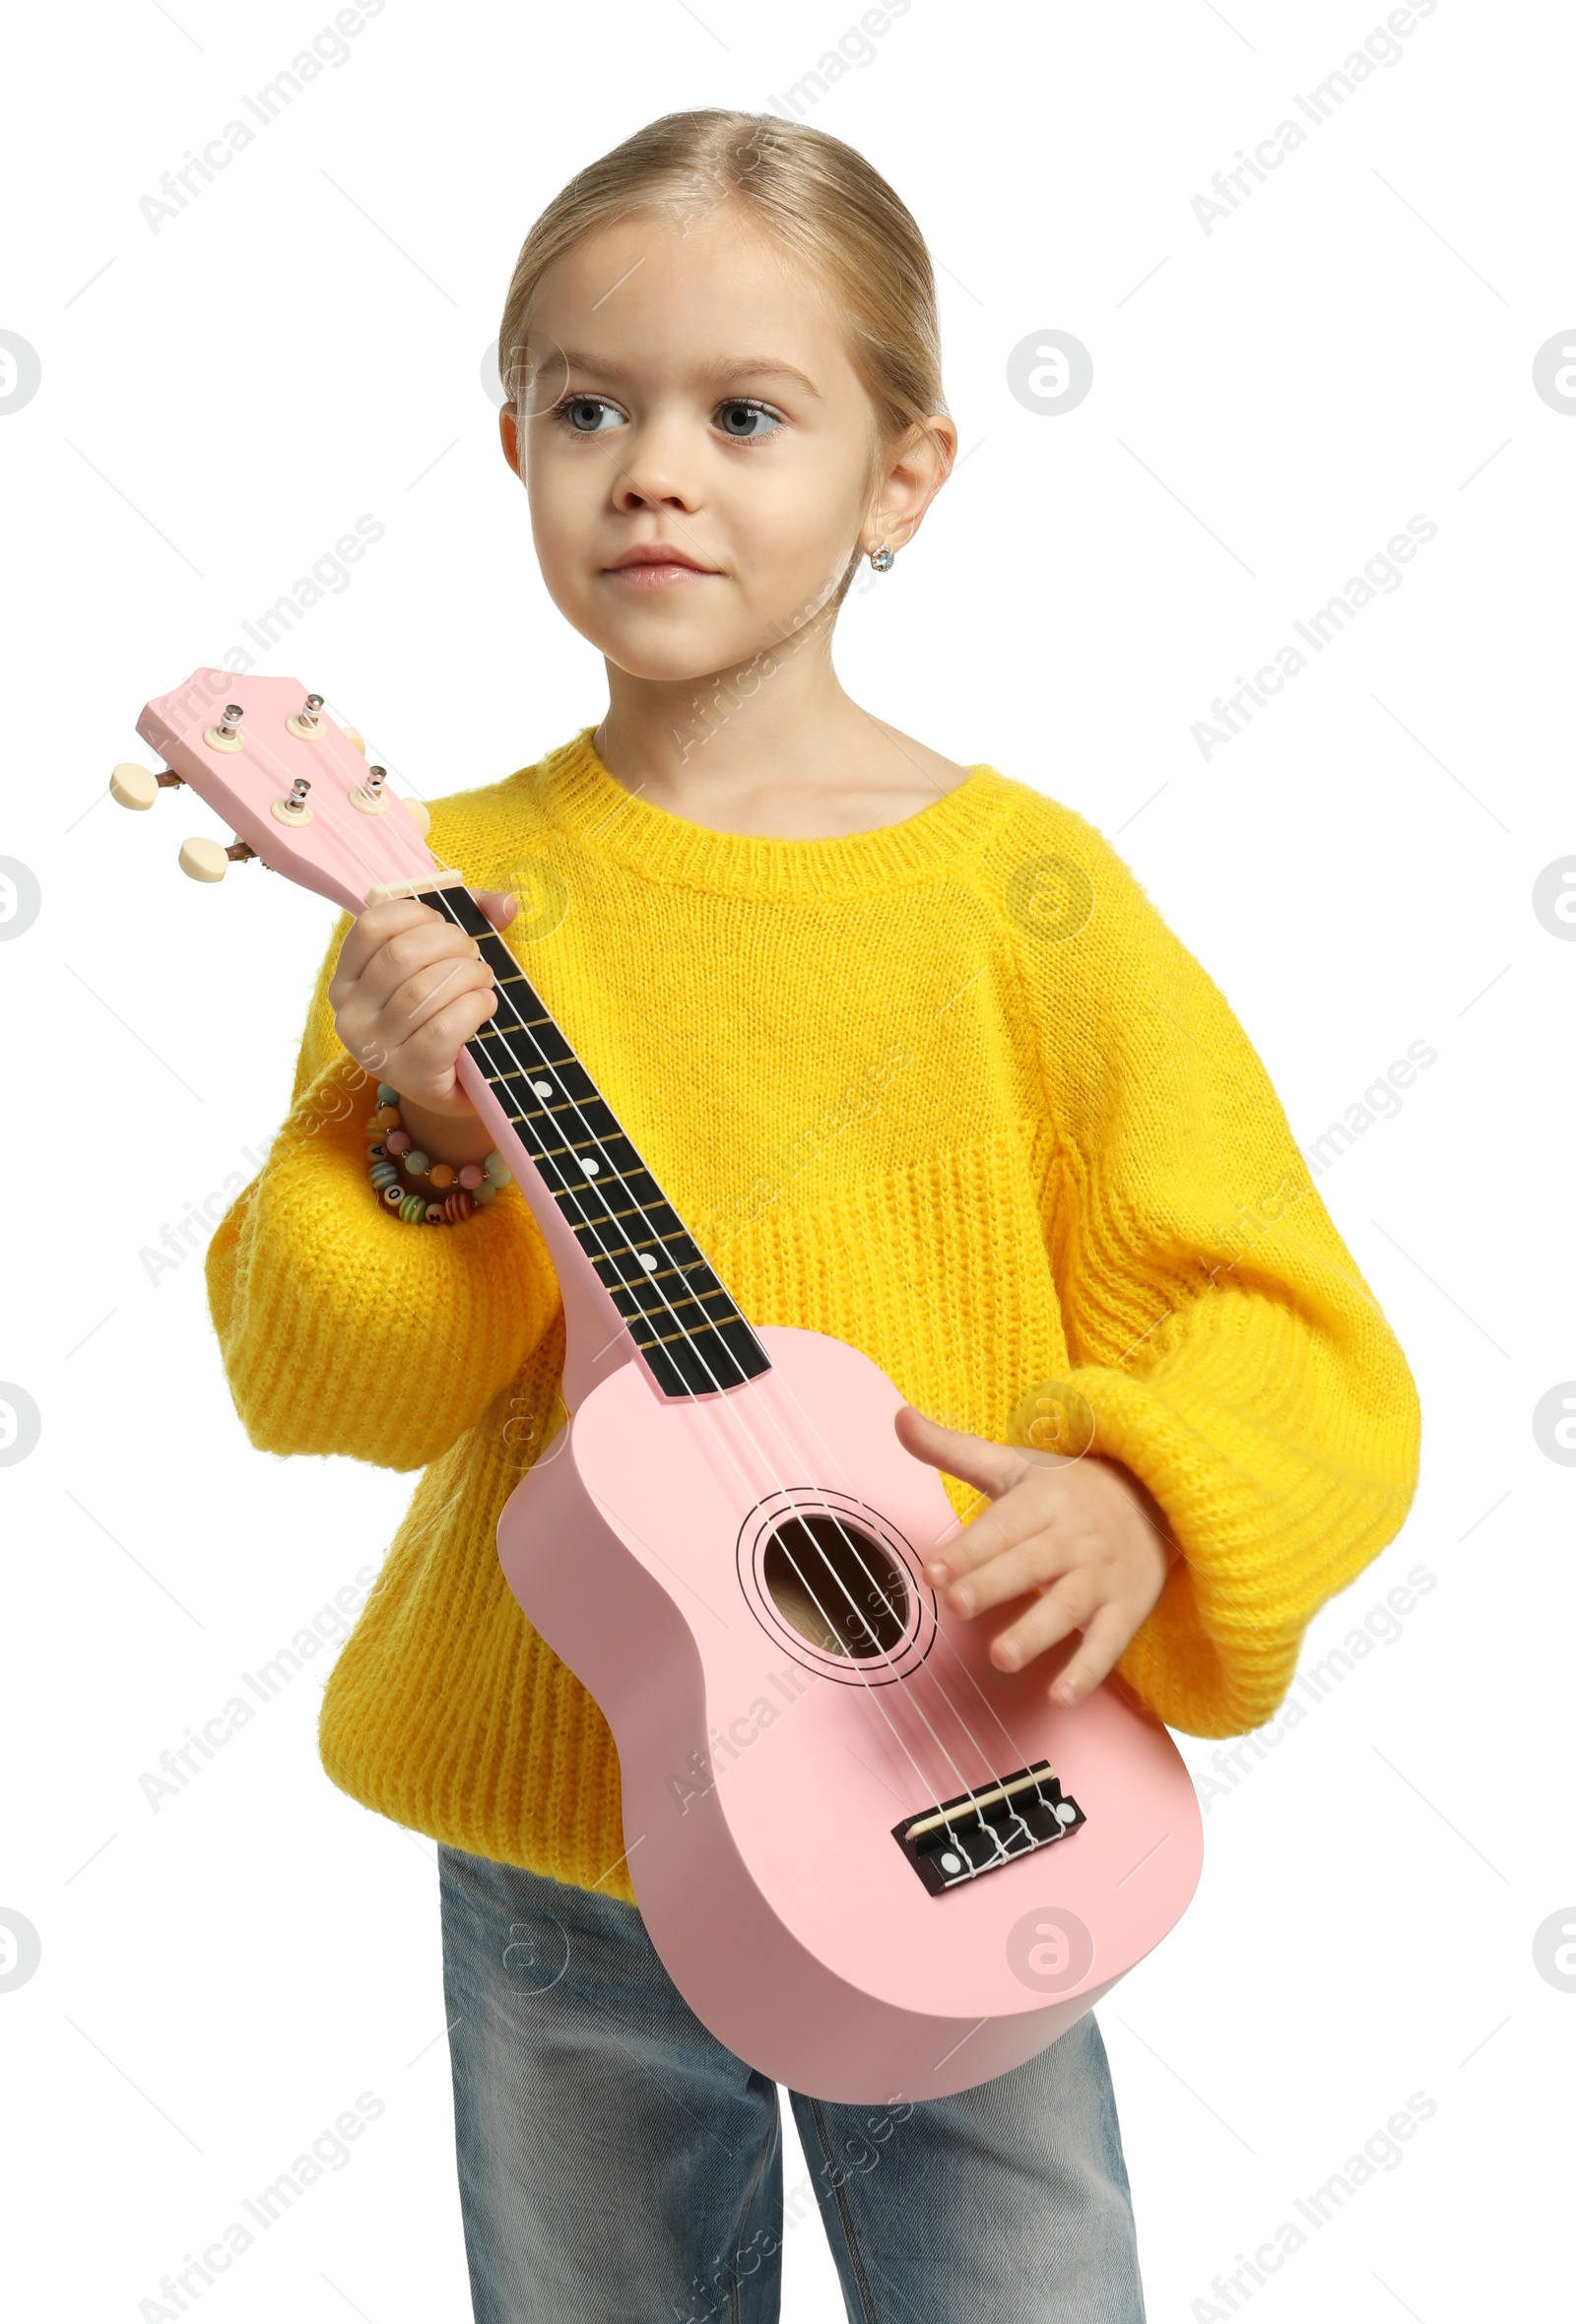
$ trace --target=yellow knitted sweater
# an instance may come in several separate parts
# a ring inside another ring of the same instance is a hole
[[[750,1322],[810,1327],[859,1346],[920,1409],[952,1426],[1005,1442],[1056,1408],[1093,1413],[1095,1444],[1146,1482],[1185,1555],[1117,1667],[1161,1719],[1200,1736],[1238,1733],[1269,1718],[1288,1688],[1305,1625],[1398,1531],[1414,1493],[1420,1419],[1408,1364],[1314,1189],[1264,1067],[1226,1002],[1104,839],[1080,814],[985,765],[911,819],[853,837],[792,841],[713,833],[627,794],[594,754],[588,727],[534,767],[434,804],[431,847],[472,882],[522,898],[506,939]],[[319,1746],[331,1779],[371,1808],[456,1846],[627,1898],[617,1756],[601,1711],[528,1624],[502,1578],[492,1539],[500,1506],[558,1421],[564,1320],[545,1248],[517,1188],[457,1228],[414,1229],[382,1209],[364,1172],[369,1087],[339,1045],[325,991],[350,916],[341,917],[311,1001],[290,1111],[263,1168],[222,1220],[206,1259],[211,1306],[235,1405],[254,1445],[279,1453],[337,1453],[423,1475],[370,1596],[326,1684]],[[946,1480],[960,1517],[983,1506],[973,1489]]]

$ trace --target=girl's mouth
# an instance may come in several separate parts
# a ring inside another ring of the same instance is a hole
[[[607,576],[639,589],[651,590],[686,586],[720,576],[686,564],[667,562],[646,562],[642,561],[606,569]]]

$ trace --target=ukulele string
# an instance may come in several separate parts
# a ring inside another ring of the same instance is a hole
[[[986,1826],[974,1785],[969,1782],[949,1747],[927,1717],[922,1704],[887,1649],[882,1646],[871,1625],[867,1622],[852,1591],[833,1567],[831,1577],[866,1633],[875,1640],[880,1659],[885,1663],[894,1681],[904,1686],[910,1701],[934,1745],[944,1758],[967,1797],[972,1802],[981,1831],[994,1840]],[[587,1133],[588,1140],[608,1160],[602,1139],[593,1131],[579,1100],[563,1089],[562,1066],[546,1058],[539,1040],[528,1025],[500,1027],[493,1020],[492,1037],[524,1078],[530,1077],[511,1044],[510,1037],[525,1032],[538,1054],[541,1071],[558,1075],[558,1086]],[[680,1317],[659,1278],[648,1275],[645,1280],[654,1284],[679,1334],[685,1339],[715,1390],[726,1393],[688,1324]],[[821,1491],[820,1508],[837,1529],[877,1598],[884,1595],[877,1575],[869,1566],[856,1541]],[[1000,1780],[1000,1772],[992,1769],[991,1760],[949,1696],[937,1673],[931,1676],[951,1715],[994,1780]],[[786,1538],[779,1534],[785,1554],[801,1584],[830,1635],[837,1636],[836,1627],[821,1599],[789,1547]],[[859,1680],[877,1706],[914,1769],[923,1788],[927,1786],[924,1775],[859,1665],[863,1658],[849,1654]],[[740,1412],[730,1411],[729,1417],[742,1428],[762,1466],[766,1468],[778,1490],[786,1496],[787,1487],[770,1462],[762,1445],[754,1436]],[[635,1211],[658,1245],[666,1240],[658,1234],[644,1205],[619,1170],[612,1174],[619,1179]],[[595,1235],[603,1257],[613,1260],[613,1256],[602,1239],[599,1222],[587,1216],[577,1189],[566,1186],[564,1191],[572,1194],[583,1224]],[[753,1489],[745,1467],[722,1437],[717,1416],[708,1410],[703,1417],[732,1459],[746,1488]],[[797,1452],[777,1421],[778,1430],[791,1451]],[[724,1348],[737,1366],[739,1359],[722,1342]],[[452,919],[444,901],[439,906]],[[740,1382],[746,1378],[740,1367]],[[441,889],[433,892],[441,900]]]
[[[539,1056],[538,1071],[558,1075],[558,1087],[562,1087],[562,1066],[545,1057],[541,1043],[528,1025],[497,1027],[494,1022],[492,1036],[524,1078],[529,1078],[529,1071],[517,1056],[507,1036],[525,1032]],[[969,1784],[948,1747],[932,1726],[916,1697],[910,1695],[909,1699],[932,1740],[973,1804],[981,1831],[994,1840],[987,1826],[973,1785]],[[688,1343],[714,1389],[721,1395],[726,1392],[706,1359],[689,1325],[681,1319],[657,1276],[648,1276],[644,1279],[656,1287],[681,1337]],[[929,1788],[924,1773],[860,1665],[861,1658],[851,1654],[847,1658],[853,1665],[856,1677],[876,1706],[913,1769],[923,1790]],[[799,1565],[783,1534],[779,1532],[785,1555],[806,1593],[831,1636],[838,1635],[835,1625],[815,1588]],[[866,1564],[857,1544],[842,1524],[835,1511],[822,1499],[821,1506],[843,1538],[876,1593],[881,1594],[878,1578]],[[742,1415],[730,1408],[728,1416],[740,1427],[777,1489],[786,1499],[788,1488],[771,1465],[763,1449],[755,1439]],[[703,1416],[713,1435],[732,1460],[746,1489],[755,1490],[745,1466],[722,1433],[717,1416],[707,1407]],[[580,1214],[582,1224],[595,1236],[602,1256],[616,1265],[613,1255],[602,1240],[600,1222],[587,1216],[578,1190],[566,1185],[564,1191],[571,1195]],[[657,1232],[643,1204],[620,1172],[612,1174],[619,1179],[631,1200],[634,1209],[659,1247],[666,1240]],[[577,1115],[591,1144],[606,1156],[601,1138],[592,1130],[579,1100],[565,1092],[568,1107]],[[948,1701],[948,1708],[986,1768],[990,1769],[991,1761],[952,1705]],[[841,1577],[832,1568],[832,1578],[842,1591],[859,1622],[865,1623],[856,1600]],[[881,1647],[877,1640],[878,1649],[896,1683],[904,1683],[889,1650]],[[453,925],[460,925],[447,910],[442,890],[434,890],[434,895],[443,900],[440,906]],[[740,1365],[740,1380],[731,1386],[741,1386],[748,1377]],[[738,1366],[740,1360],[723,1344],[731,1360]],[[610,1212],[608,1224],[614,1224]],[[627,1321],[621,1319],[628,1330]],[[993,1770],[994,1779],[1000,1779]]]
[[[956,1645],[939,1622],[935,1634],[953,1658],[962,1675],[975,1692],[989,1716],[994,1720],[1011,1752],[1025,1769],[1031,1764],[1027,1754],[982,1687]],[[855,1488],[844,1465],[827,1444],[812,1414],[806,1409],[791,1383],[786,1378],[774,1374],[784,1394],[790,1399],[830,1466],[835,1467],[848,1490],[848,1497],[864,1508],[869,1507]],[[952,1702],[938,1673],[927,1665],[926,1670],[942,1699],[989,1770],[990,1759]],[[766,1413],[790,1452],[809,1471],[817,1464],[805,1459],[804,1447],[794,1442],[782,1420],[767,1404]],[[1027,1838],[1033,1838],[1021,1813],[1009,1803],[1008,1814]],[[911,1691],[918,1675],[915,1671],[907,1675],[896,1673],[897,1682]],[[869,1574],[861,1559],[862,1570]]]
[[[937,1622],[934,1635],[952,1656],[959,1669],[1000,1730],[1011,1752],[1025,1770],[1031,1765],[1028,1755],[1010,1730],[998,1710],[985,1693],[954,1641],[951,1638],[942,1624]],[[938,1672],[926,1662],[907,1674],[893,1669],[894,1681],[919,1708],[915,1694],[918,1679],[922,1675],[928,1677],[986,1768],[991,1771],[991,1759],[952,1703]],[[819,1427],[801,1402],[790,1382],[774,1371],[773,1377],[805,1420],[816,1440],[846,1480],[847,1473],[825,1443]],[[1002,1841],[984,1825],[982,1813],[973,1790],[965,1784],[965,1790],[975,1809],[976,1820],[994,1847],[993,1858],[987,1864],[971,1868],[975,1872],[986,1870],[1005,1856]],[[804,1459],[803,1448],[795,1444],[782,1420],[766,1404],[767,1417],[776,1428],[784,1444],[808,1471],[813,1469],[813,1463]],[[1031,1841],[1034,1837],[1020,1810],[1008,1797],[1002,1802],[1012,1823]],[[861,1557],[861,1570],[871,1579],[874,1590],[880,1594],[880,1585]],[[856,1491],[850,1490],[849,1497],[866,1510],[870,1507]],[[822,1506],[836,1520],[836,1514],[822,1500]],[[1001,1781],[1000,1772],[992,1771],[992,1780]],[[957,1774],[956,1765],[948,1753],[949,1763]],[[839,1529],[846,1541],[850,1538],[839,1522]],[[872,1518],[876,1519],[879,1514],[871,1510]],[[981,1784],[981,1789],[989,1789],[989,1784]],[[1043,1798],[1036,1785],[1036,1796]],[[857,1546],[850,1542],[859,1556]]]
[[[932,1726],[916,1694],[909,1692],[908,1697],[932,1740],[960,1783],[974,1810],[981,1832],[993,1840],[996,1852],[1000,1855],[1000,1843],[985,1824],[983,1813],[973,1785],[969,1784],[948,1747]],[[848,1660],[854,1665],[856,1677],[878,1709],[919,1779],[922,1789],[927,1788],[925,1776],[907,1744],[859,1664],[862,1658],[849,1653]],[[362,824],[361,828],[346,822],[340,833],[363,870],[399,870],[398,866],[381,866],[372,861],[367,843],[382,835]],[[719,1395],[725,1392],[687,1323],[680,1319],[665,1289],[659,1284],[659,1293],[680,1335],[688,1344]],[[867,1564],[857,1543],[842,1523],[838,1514],[822,1499],[823,1511],[845,1542],[877,1597],[885,1595],[876,1576]],[[802,1570],[782,1534],[778,1533],[786,1556],[805,1591],[831,1636],[838,1636],[836,1628],[816,1590]],[[990,1758],[951,1701],[938,1675],[933,1674],[934,1683],[952,1717],[987,1770],[991,1770]],[[246,733],[261,758],[288,778],[288,772],[262,738],[247,728]],[[527,1070],[504,1036],[506,1032],[529,1031],[527,1026],[494,1029],[494,1036],[514,1066],[526,1077]],[[602,1241],[597,1222],[586,1216],[577,1191],[566,1188],[564,1192],[573,1192],[583,1225],[596,1236],[602,1256],[614,1265],[613,1255]],[[767,1467],[778,1490],[786,1496],[788,1488],[771,1468],[763,1450],[751,1433],[747,1423],[743,1423],[745,1435],[763,1466]],[[742,1463],[727,1445],[717,1424],[716,1416],[708,1411],[705,1417],[719,1443],[734,1460],[742,1480],[748,1488],[751,1482]],[[854,1596],[834,1568],[831,1575],[853,1610],[855,1618],[869,1635],[875,1636],[872,1626],[864,1620]],[[591,1143],[602,1151],[602,1141],[591,1129],[578,1099],[571,1098],[570,1103]],[[897,1669],[890,1652],[881,1646],[877,1639],[878,1648],[895,1683],[906,1687],[907,1683]],[[459,926],[458,918],[448,908],[447,899],[441,889],[431,891],[439,906],[440,916],[449,920],[450,925]],[[660,1247],[665,1240],[656,1231],[641,1201],[634,1196],[634,1208]],[[533,1044],[540,1056],[541,1069],[551,1071],[560,1069],[540,1054],[543,1045],[533,1037]],[[773,1419],[784,1442],[791,1451],[798,1452],[780,1424],[768,1410],[768,1416]],[[616,1172],[627,1194],[633,1194],[620,1172]],[[747,1377],[740,1365],[740,1382],[731,1385],[741,1385]],[[726,1350],[737,1366],[740,1361],[731,1350]],[[736,1422],[742,1422],[743,1416],[736,1412],[731,1415]],[[337,803],[334,823],[341,822]],[[1000,1775],[992,1771],[998,1780]]]
[[[1030,1764],[1022,1746],[1007,1724],[1001,1712],[985,1692],[954,1642],[938,1625],[938,1634],[979,1698],[990,1717],[994,1719],[1011,1751],[1025,1768]],[[855,1500],[860,1499],[841,1461],[825,1441],[812,1414],[807,1411],[790,1383],[784,1380],[783,1390],[792,1401],[831,1466],[835,1467]]]

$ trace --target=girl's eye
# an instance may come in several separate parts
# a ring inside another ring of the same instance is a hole
[[[570,432],[588,435],[606,431],[597,423],[600,413],[612,413],[616,420],[619,417],[616,408],[602,398],[588,394],[565,398],[555,409],[553,418]],[[582,424],[588,418],[590,424]]]
[[[783,424],[779,417],[763,404],[754,399],[731,399],[719,407],[717,418],[722,431],[733,440],[744,442],[760,442],[768,439],[766,430],[754,430],[752,423],[756,420],[770,421],[772,433]]]
[[[733,442],[756,443],[765,441],[785,423],[768,406],[755,399],[730,399],[719,407],[715,418],[722,432]],[[551,419],[567,432],[585,437],[603,433],[623,422],[624,415],[607,399],[590,393],[565,397],[552,410]]]

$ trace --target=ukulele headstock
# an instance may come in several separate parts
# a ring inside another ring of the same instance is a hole
[[[395,797],[380,767],[366,765],[360,737],[329,719],[320,700],[290,677],[246,676],[200,669],[180,687],[146,704],[136,730],[166,761],[163,774],[131,764],[117,766],[110,779],[111,796],[128,808],[150,807],[161,789],[188,784],[235,830],[236,841],[227,849],[212,838],[189,839],[180,850],[180,867],[196,879],[217,880],[233,861],[252,857],[356,914],[380,889],[429,877],[438,865],[425,841],[429,819],[423,804]]]

